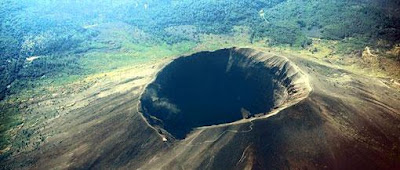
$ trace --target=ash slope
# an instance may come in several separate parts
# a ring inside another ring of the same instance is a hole
[[[156,74],[157,68],[153,73],[140,79],[147,83],[138,83],[132,78],[139,75],[132,75],[128,79],[133,81],[120,81],[124,83],[131,83],[132,89],[124,93],[119,93],[96,99],[96,95],[90,96],[94,99],[87,106],[73,110],[63,117],[53,121],[47,125],[46,129],[59,130],[63,134],[52,137],[38,150],[14,155],[7,162],[3,162],[6,168],[46,169],[51,168],[64,169],[105,169],[109,168],[132,169],[287,169],[299,168],[320,169],[400,169],[400,161],[400,94],[398,90],[388,87],[381,79],[369,78],[300,57],[287,55],[288,59],[299,67],[308,77],[313,90],[308,97],[294,105],[282,110],[276,115],[263,119],[257,119],[243,123],[197,129],[188,135],[186,140],[163,142],[157,132],[148,125],[137,111],[139,97],[144,88]],[[117,88],[119,84],[110,84],[109,88]],[[275,54],[264,53],[269,57]]]

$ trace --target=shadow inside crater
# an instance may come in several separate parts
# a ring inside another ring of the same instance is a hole
[[[190,56],[180,57],[169,64],[159,72],[154,82],[148,85],[141,98],[141,110],[148,121],[152,125],[163,129],[173,136],[178,139],[183,139],[193,128],[198,127],[232,122],[255,115],[256,114],[269,112],[272,108],[276,106],[275,98],[277,93],[282,93],[282,87],[275,81],[270,69],[265,69],[264,63],[255,61],[248,57],[236,54],[232,55],[232,49],[223,49],[212,52],[202,52],[196,53]]]

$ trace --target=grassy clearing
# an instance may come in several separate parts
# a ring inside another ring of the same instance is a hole
[[[8,133],[8,130],[21,124],[22,122],[18,116],[19,111],[18,106],[7,103],[0,103],[0,108],[2,111],[0,114],[0,154],[2,153],[1,150],[4,150],[10,142],[11,134]]]
[[[196,44],[193,42],[184,42],[171,45],[163,44],[153,45],[149,45],[129,43],[124,43],[122,47],[118,50],[111,51],[107,52],[91,52],[86,54],[80,59],[79,63],[81,63],[84,69],[88,71],[91,75],[92,74],[103,72],[107,72],[113,70],[133,66],[137,64],[141,64],[155,60],[165,57],[170,57],[179,55],[187,53],[191,51]]]

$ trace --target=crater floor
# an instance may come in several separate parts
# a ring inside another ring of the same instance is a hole
[[[154,81],[148,85],[141,98],[141,109],[148,122],[155,127],[161,132],[178,139],[183,139],[194,128],[198,127],[228,123],[252,117],[265,115],[297,95],[299,93],[306,95],[310,89],[306,77],[288,60],[284,57],[272,56],[267,57],[264,53],[250,49],[230,48],[209,52],[201,52],[175,59],[161,70]]]

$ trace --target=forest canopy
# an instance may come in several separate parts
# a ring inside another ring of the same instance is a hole
[[[94,48],[87,44],[95,44],[100,31],[90,27],[113,22],[122,22],[140,30],[151,36],[148,42],[135,41],[138,43],[145,43],[174,44],[186,41],[198,42],[196,35],[192,37],[172,35],[170,27],[176,27],[190,25],[195,34],[231,34],[234,26],[245,26],[250,28],[249,33],[251,42],[267,39],[266,44],[273,46],[287,45],[295,47],[304,48],[313,43],[311,38],[320,38],[328,40],[346,41],[350,37],[364,45],[379,46],[378,42],[383,40],[387,43],[383,47],[388,48],[400,42],[399,1],[347,0],[322,1],[310,0],[257,0],[253,1],[237,0],[168,0],[164,1],[154,0],[128,0],[85,0],[81,1],[73,0],[65,1],[43,0],[23,0],[19,1],[5,0],[0,3],[0,48],[1,52],[0,79],[0,99],[7,93],[8,86],[17,79],[34,79],[47,74],[54,75],[60,72],[67,74],[79,74],[80,64],[76,61],[82,53]],[[40,55],[40,59],[36,60],[27,69],[27,58]],[[363,46],[351,46],[354,51]]]

